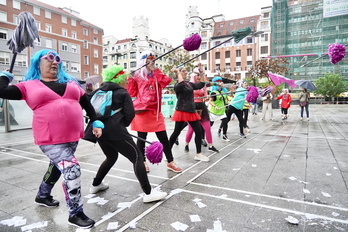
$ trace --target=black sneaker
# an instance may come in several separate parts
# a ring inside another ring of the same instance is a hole
[[[79,212],[74,216],[69,216],[68,223],[71,225],[81,228],[87,229],[93,227],[95,223],[95,221],[86,216],[83,212]]]
[[[228,135],[223,135],[222,138],[223,141],[230,141],[227,136]]]
[[[207,147],[208,145],[205,139],[203,139],[202,142],[202,146]]]
[[[177,145],[179,145],[179,142],[177,138],[174,143]]]
[[[185,145],[185,151],[188,152],[189,152],[189,146],[187,145]]]
[[[59,201],[55,200],[54,200],[52,196],[49,196],[45,198],[40,198],[37,196],[36,195],[35,201],[37,204],[47,207],[55,207],[59,206]]]
[[[207,149],[210,151],[216,152],[219,153],[219,149],[218,151],[214,146],[211,146]]]

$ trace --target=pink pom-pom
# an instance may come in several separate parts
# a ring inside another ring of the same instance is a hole
[[[268,94],[272,92],[273,91],[273,87],[269,86],[267,86],[267,87],[261,90],[260,96],[263,97]]]
[[[330,62],[333,64],[335,64],[339,62],[345,57],[346,53],[346,47],[344,45],[337,43],[332,44],[328,45],[328,53],[330,58]]]
[[[256,101],[256,100],[258,96],[259,95],[258,90],[255,86],[249,86],[248,89],[248,93],[246,97],[246,99],[248,102],[252,102]]]
[[[147,146],[145,150],[145,154],[148,160],[153,164],[159,163],[162,161],[163,153],[163,146],[160,142],[156,141],[154,142],[152,142],[151,145]]]
[[[188,51],[192,51],[197,50],[200,46],[201,42],[201,38],[199,34],[193,34],[193,35],[188,38],[187,38],[183,41],[183,45],[184,49]]]

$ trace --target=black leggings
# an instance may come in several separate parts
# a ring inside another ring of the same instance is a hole
[[[229,104],[227,111],[226,116],[227,114],[227,124],[230,120],[231,118],[231,116],[234,112],[237,117],[239,122],[240,134],[244,134],[243,130],[244,126],[243,111],[241,110],[239,110],[234,107],[230,105]],[[224,133],[225,135],[225,132]]]
[[[194,131],[195,135],[195,140],[196,150],[197,154],[202,152],[201,151],[202,135],[202,131],[200,121],[189,121],[188,123],[190,124]],[[184,127],[184,124],[187,122],[175,122],[175,125],[173,133],[171,135],[169,141],[171,149],[176,140],[179,136]]]
[[[133,166],[134,172],[140,184],[143,191],[147,194],[151,194],[151,186],[149,182],[148,178],[144,164],[144,160],[142,155],[134,141],[131,138],[130,140],[112,141],[102,140],[98,140],[98,142],[106,157],[106,158],[99,168],[95,178],[94,177],[93,185],[95,186],[99,185],[118,159],[118,153],[120,153],[132,162]]]
[[[170,144],[169,143],[169,142],[166,131],[161,131],[159,132],[155,132],[158,139],[161,143],[163,146],[163,151],[166,157],[168,163],[172,162],[174,160],[173,157]],[[145,142],[139,139],[137,141],[137,145],[140,150],[141,151],[144,158],[144,160],[146,160],[145,153]],[[148,132],[138,132],[138,137],[142,138],[142,139],[146,140]]]

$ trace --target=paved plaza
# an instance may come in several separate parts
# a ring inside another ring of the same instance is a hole
[[[82,193],[85,213],[97,222],[91,230],[81,230],[67,224],[68,213],[60,182],[55,187],[52,194],[61,204],[56,208],[48,208],[36,205],[34,201],[39,185],[48,166],[48,159],[33,142],[32,130],[21,130],[8,133],[0,133],[0,231],[64,232],[75,231],[87,231],[96,232],[105,231],[164,232],[187,231],[193,232],[270,231],[304,231],[308,232],[327,231],[348,231],[348,105],[319,105],[310,105],[310,120],[299,121],[299,107],[293,104],[289,110],[290,116],[287,120],[281,120],[280,109],[273,109],[274,120],[260,120],[261,114],[249,116],[249,124],[251,131],[246,138],[239,138],[238,120],[230,120],[228,134],[230,142],[222,141],[217,135],[218,122],[212,128],[215,147],[219,149],[221,153],[211,153],[206,146],[202,148],[203,153],[210,157],[210,162],[199,162],[194,160],[195,147],[192,139],[189,152],[184,151],[186,128],[180,135],[179,144],[173,147],[175,162],[183,169],[183,173],[174,173],[166,169],[165,159],[158,165],[149,164],[150,168],[149,178],[152,185],[170,193],[165,200],[146,204],[142,203],[142,192],[133,172],[131,163],[121,156],[105,180],[111,187],[107,190],[91,196],[88,191],[96,172],[104,157],[99,146],[83,140],[79,144],[76,154],[82,169]],[[172,132],[175,124],[167,118],[168,137]],[[157,141],[154,133],[149,133],[148,141]]]

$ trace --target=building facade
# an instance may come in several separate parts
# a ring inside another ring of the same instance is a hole
[[[348,46],[348,1],[334,1],[312,0],[273,0],[272,19],[272,56],[289,56],[293,55],[293,57],[289,57],[290,71],[285,75],[289,78],[297,80],[301,79],[312,80],[323,77],[325,73],[338,73],[348,80],[348,60],[344,59],[335,65],[331,64],[328,55],[318,58],[328,52],[328,44],[339,43]]]
[[[137,60],[140,56],[143,51],[149,51],[153,52],[156,57],[158,57],[168,52],[172,49],[172,45],[168,41],[167,39],[163,39],[159,41],[152,40],[150,37],[148,19],[143,16],[138,16],[133,18],[132,34],[132,38],[121,39],[119,40],[112,36],[103,36],[103,68],[113,65],[118,64],[123,66],[125,70],[131,72],[137,70]],[[163,57],[156,60],[157,67],[162,69],[164,65],[171,61]]]
[[[56,50],[61,56],[64,69],[68,74],[78,79],[84,79],[90,76],[99,75],[102,69],[102,47],[103,29],[81,19],[78,12],[65,8],[57,8],[41,2],[33,0],[0,0],[0,69],[3,70],[9,68],[12,57],[12,53],[6,44],[11,37],[19,22],[18,15],[22,12],[27,11],[35,18],[39,33],[40,41],[35,41],[35,48],[29,47],[17,55],[13,73],[17,81],[22,79],[26,72],[30,61],[31,56],[41,49],[49,49]]]

